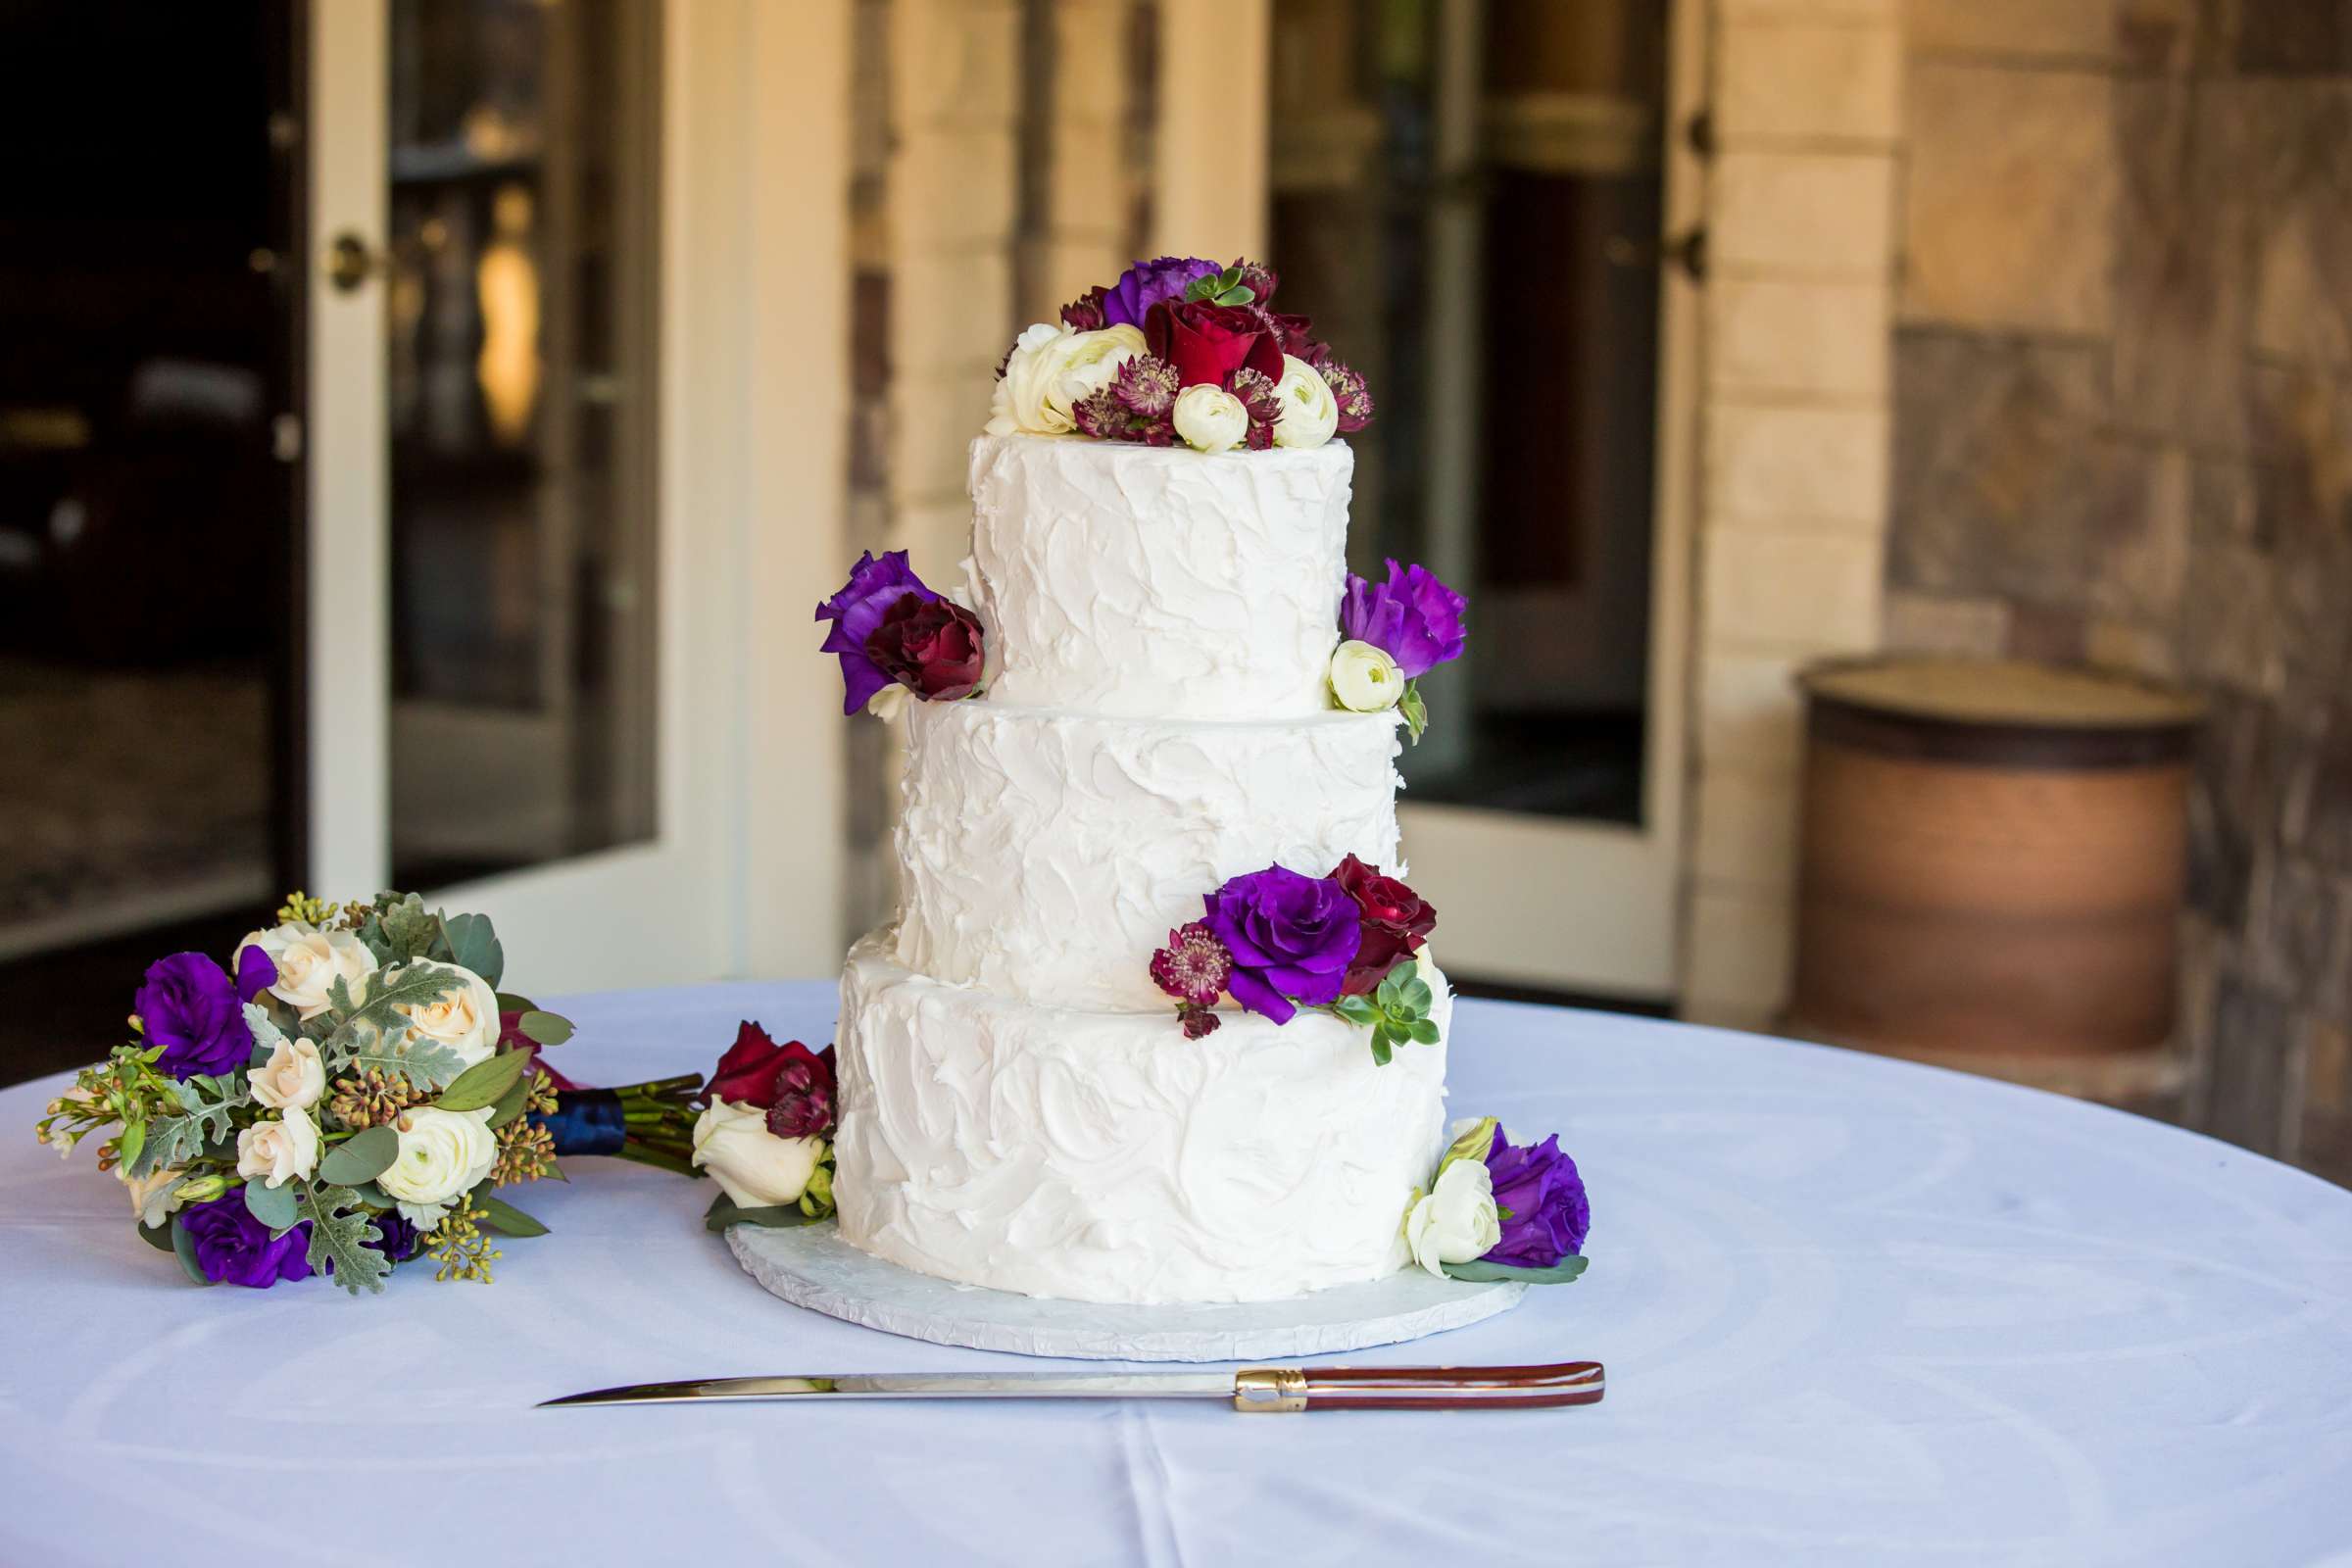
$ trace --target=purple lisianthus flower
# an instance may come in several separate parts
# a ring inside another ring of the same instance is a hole
[[[372,1221],[379,1233],[377,1240],[365,1244],[394,1263],[406,1262],[416,1256],[422,1243],[422,1235],[416,1226],[393,1208],[372,1215]]]
[[[247,1065],[253,1050],[253,1037],[243,1015],[238,987],[216,961],[200,953],[182,953],[161,959],[148,968],[133,1004],[148,1043],[165,1048],[156,1064],[159,1071],[179,1080],[198,1074],[222,1074]]]
[[[1409,680],[1461,655],[1466,641],[1464,618],[1467,601],[1421,566],[1400,567],[1393,558],[1387,562],[1387,580],[1376,584],[1351,573],[1348,580],[1340,617],[1344,636],[1380,647],[1396,661],[1403,677]]]
[[[1104,326],[1126,324],[1141,328],[1152,306],[1165,300],[1180,299],[1194,279],[1222,271],[1216,264],[1197,258],[1162,257],[1132,264],[1113,286],[1101,292],[1101,306]]]
[[[1324,1004],[1337,1000],[1361,940],[1360,910],[1352,897],[1334,879],[1309,877],[1277,865],[1230,879],[1206,900],[1205,925],[1231,956],[1227,992],[1245,1008],[1285,1024],[1297,1013],[1294,1004]]]
[[[185,1207],[177,1221],[187,1231],[198,1269],[211,1281],[265,1290],[281,1280],[299,1281],[312,1275],[307,1253],[311,1225],[307,1221],[273,1239],[268,1226],[250,1212],[241,1192],[231,1191],[217,1199]]]
[[[1484,1255],[1485,1261],[1543,1270],[1580,1252],[1589,1231],[1590,1215],[1586,1189],[1573,1159],[1559,1150],[1556,1133],[1534,1147],[1513,1147],[1497,1126],[1486,1160],[1498,1209],[1505,1211],[1500,1241]]]
[[[241,948],[235,956],[236,967],[235,991],[241,1004],[249,1003],[276,982],[277,972],[273,959],[257,943]]]
[[[867,642],[893,606],[910,592],[927,604],[941,597],[921,582],[910,568],[906,551],[893,551],[876,560],[869,552],[862,554],[844,589],[817,607],[814,619],[834,622],[819,651],[839,655],[845,685],[844,715],[858,712],[892,678],[867,654]]]

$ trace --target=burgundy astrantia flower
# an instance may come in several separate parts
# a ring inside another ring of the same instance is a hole
[[[1362,376],[1345,365],[1329,359],[1327,350],[1325,361],[1313,361],[1333,394],[1338,408],[1337,431],[1344,434],[1361,430],[1374,416],[1373,401]]]
[[[1344,637],[1370,643],[1391,655],[1404,679],[1412,680],[1436,665],[1459,657],[1465,645],[1465,599],[1421,566],[1401,567],[1391,558],[1385,579],[1377,584],[1350,572],[1340,614]]]
[[[1109,387],[1119,405],[1131,415],[1146,419],[1161,418],[1169,415],[1182,388],[1181,380],[1174,367],[1166,361],[1151,355],[1143,355],[1129,360],[1119,367]]]
[[[1233,270],[1238,271],[1240,285],[1251,289],[1256,304],[1262,306],[1271,300],[1278,286],[1280,275],[1264,264],[1242,259],[1235,262]]]
[[[1499,1242],[1483,1255],[1486,1261],[1533,1269],[1552,1268],[1568,1256],[1580,1253],[1590,1228],[1590,1207],[1586,1189],[1573,1159],[1559,1150],[1556,1134],[1532,1147],[1511,1146],[1498,1125],[1486,1159],[1497,1207],[1505,1213]]]
[[[1180,1004],[1177,1010],[1183,1035],[1189,1040],[1200,1040],[1216,1031],[1222,1022],[1220,1016],[1213,1008],[1188,1004]]]
[[[1205,923],[1195,921],[1170,932],[1167,945],[1153,955],[1150,967],[1152,980],[1165,993],[1183,1003],[1202,1007],[1213,1007],[1224,993],[1233,968],[1232,956]]]
[[[866,657],[886,675],[926,700],[954,701],[968,696],[977,688],[984,667],[983,627],[971,611],[943,598],[926,599],[909,592],[891,605],[866,641]]]
[[[1371,995],[1393,968],[1421,950],[1436,923],[1436,910],[1399,879],[1387,875],[1350,854],[1331,875],[1349,894],[1360,909],[1361,939],[1357,955],[1345,973],[1343,995]]]
[[[1061,322],[1076,331],[1100,330],[1108,324],[1105,318],[1102,302],[1103,290],[1096,288],[1072,302],[1060,307],[1059,315]],[[1000,368],[999,379],[1003,372]]]
[[[875,694],[894,679],[870,657],[867,644],[891,608],[909,596],[926,603],[939,598],[911,570],[906,551],[893,551],[876,560],[870,553],[862,554],[844,589],[817,607],[814,618],[833,622],[820,651],[839,655],[845,685],[844,714],[859,712]]]
[[[1254,369],[1245,368],[1233,374],[1230,390],[1243,404],[1250,420],[1245,439],[1247,449],[1260,451],[1270,449],[1274,443],[1274,425],[1282,416],[1282,405],[1275,380]]]
[[[1336,1001],[1361,940],[1359,908],[1352,898],[1333,879],[1312,877],[1277,865],[1231,879],[1207,898],[1203,924],[1225,946],[1233,964],[1226,989],[1241,1005],[1282,1024],[1295,1016],[1298,1004],[1321,1005]]]

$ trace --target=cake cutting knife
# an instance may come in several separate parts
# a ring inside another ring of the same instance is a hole
[[[586,1392],[543,1402],[541,1407],[808,1398],[1210,1398],[1230,1401],[1242,1412],[1289,1412],[1329,1409],[1444,1409],[1550,1407],[1595,1403],[1604,1396],[1603,1366],[1595,1361],[1544,1365],[1445,1368],[1315,1367],[1247,1367],[1231,1372],[1127,1373],[904,1373],[742,1377],[642,1384]]]

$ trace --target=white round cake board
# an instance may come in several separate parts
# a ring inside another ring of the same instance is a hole
[[[788,1228],[735,1225],[725,1234],[737,1260],[760,1285],[788,1301],[858,1325],[939,1344],[1049,1357],[1149,1361],[1250,1361],[1349,1350],[1407,1341],[1475,1323],[1514,1306],[1528,1286],[1515,1282],[1474,1284],[1439,1278],[1414,1267],[1378,1280],[1274,1301],[1151,1305],[1046,1299],[936,1279],[872,1256],[845,1244],[830,1223]]]

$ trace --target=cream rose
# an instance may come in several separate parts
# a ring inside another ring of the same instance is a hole
[[[747,1207],[775,1207],[799,1201],[825,1152],[825,1141],[820,1137],[783,1138],[767,1131],[765,1111],[760,1107],[714,1100],[698,1119],[693,1132],[692,1164],[707,1170],[736,1204]]]
[[[473,1066],[493,1054],[502,1031],[495,990],[481,977],[459,965],[422,960],[386,973],[387,985],[412,971],[428,970],[440,974],[451,987],[439,1000],[425,1004],[402,1004],[396,1009],[410,1021],[413,1036],[451,1047],[466,1066]]]
[[[281,1038],[263,1066],[249,1073],[249,1081],[255,1100],[266,1107],[276,1109],[308,1109],[320,1099],[326,1082],[318,1045],[306,1038]]]
[[[1385,650],[1367,642],[1352,639],[1342,642],[1332,657],[1330,679],[1334,697],[1342,708],[1358,712],[1377,712],[1396,707],[1406,685],[1396,662]]]
[[[241,1131],[237,1139],[237,1174],[249,1181],[261,1180],[270,1188],[281,1187],[291,1180],[310,1178],[317,1165],[319,1153],[319,1135],[307,1110],[291,1109],[277,1119],[259,1122]]]
[[[1415,1261],[1431,1274],[1443,1277],[1442,1264],[1468,1262],[1481,1256],[1500,1242],[1500,1222],[1493,1193],[1491,1173],[1483,1160],[1459,1159],[1448,1162],[1439,1174],[1431,1192],[1413,1203],[1404,1220],[1404,1237]]]
[[[1146,341],[1139,328],[1125,323],[1084,333],[1063,325],[1037,322],[1019,336],[995,390],[987,429],[992,434],[1027,433],[1061,434],[1075,430],[1074,405],[1108,383],[1122,364],[1146,352]]]
[[[1338,413],[1335,396],[1319,371],[1301,359],[1286,355],[1276,393],[1283,414],[1271,431],[1276,446],[1305,449],[1319,447],[1330,440],[1335,431]]]
[[[324,931],[301,922],[286,922],[269,931],[251,932],[238,947],[239,956],[248,946],[258,946],[272,960],[277,976],[268,990],[288,1004],[306,1021],[327,1011],[329,994],[336,979],[342,979],[357,997],[359,981],[378,968],[374,956],[355,934],[347,931]],[[233,957],[229,969],[234,973],[237,965]]]
[[[1203,382],[1183,389],[1172,408],[1174,429],[1189,445],[1210,455],[1228,450],[1247,437],[1250,415],[1240,399],[1219,387]]]
[[[427,1106],[405,1109],[392,1124],[399,1138],[395,1159],[376,1178],[377,1185],[396,1201],[402,1215],[423,1229],[438,1225],[449,1203],[477,1185],[487,1176],[496,1156],[496,1139],[486,1125],[493,1112],[491,1106],[456,1113]]]

